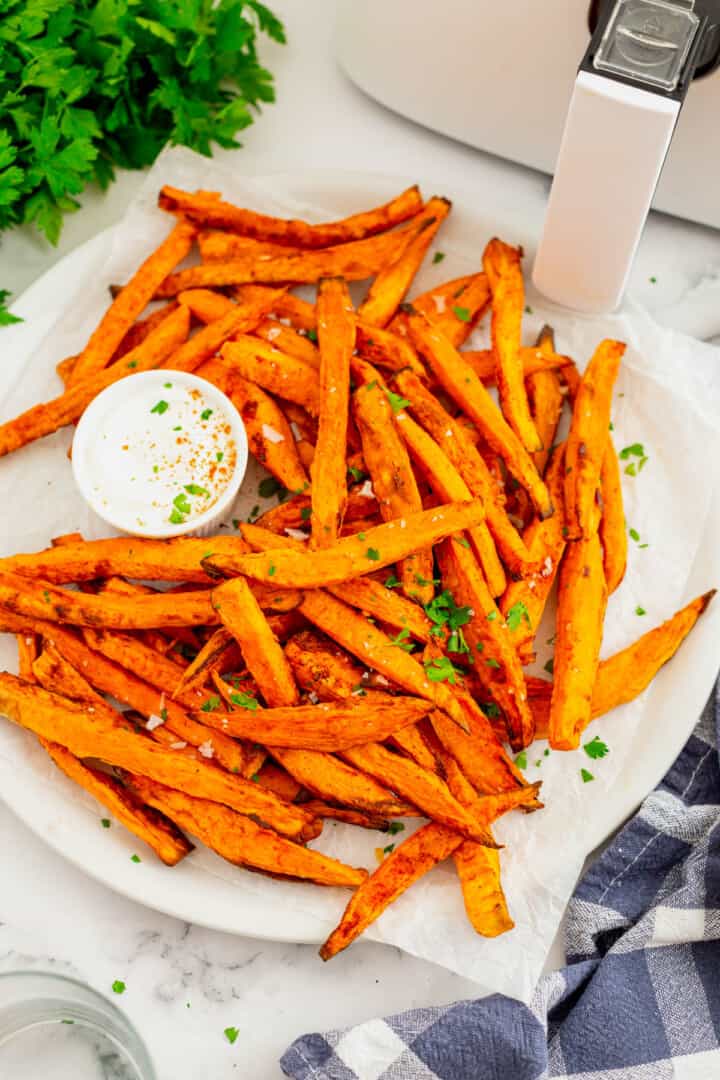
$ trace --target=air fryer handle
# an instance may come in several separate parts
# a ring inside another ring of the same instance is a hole
[[[549,201],[544,228],[534,266],[532,279],[538,290],[557,303],[583,312],[598,313],[613,311],[620,302],[678,116],[681,102],[583,69],[578,74],[569,109]]]

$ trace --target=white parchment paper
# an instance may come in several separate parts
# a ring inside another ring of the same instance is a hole
[[[530,289],[524,333],[529,344],[545,321],[554,325],[558,350],[573,356],[582,369],[601,337],[615,336],[629,343],[616,389],[613,416],[615,447],[641,442],[649,459],[639,475],[623,477],[627,521],[641,539],[631,542],[627,577],[609,605],[602,653],[606,657],[664,619],[690,598],[688,584],[711,510],[720,459],[720,367],[717,350],[657,326],[644,312],[631,306],[611,318],[581,317],[545,307]],[[367,933],[479,981],[483,988],[529,998],[586,854],[603,837],[603,822],[613,822],[612,805],[633,767],[639,736],[652,730],[652,688],[634,702],[595,723],[591,729],[608,743],[611,753],[601,761],[590,761],[584,752],[544,755],[544,742],[527,750],[529,780],[543,779],[544,811],[530,815],[511,814],[496,825],[496,836],[506,847],[502,854],[503,880],[516,929],[494,941],[476,937],[465,918],[461,894],[451,863],[435,869],[395,903]],[[122,224],[108,235],[106,263],[56,299],[57,319],[37,351],[12,367],[20,376],[5,380],[0,401],[2,420],[61,391],[54,364],[82,347],[107,304],[107,285],[122,282],[168,231],[169,219],[154,206],[161,183],[218,190],[231,200],[268,212],[317,220],[342,216],[388,197],[398,187],[376,178],[344,176],[342,183],[319,183],[314,194],[288,176],[259,181],[240,177],[186,151],[173,150],[160,158]],[[67,429],[0,461],[0,497],[4,512],[1,553],[42,549],[55,534],[78,530],[91,539],[110,531],[88,512],[74,487],[67,452],[72,434]],[[269,880],[231,867],[202,848],[191,856],[195,878],[189,882],[182,869],[152,868],[153,875],[166,874],[168,892],[197,889],[198,871],[205,889],[221,878],[236,887],[239,904],[249,894],[316,918],[320,936],[336,922],[347,896],[343,892]],[[445,260],[422,270],[414,291],[477,269],[486,239],[496,233],[527,246],[532,239],[515,235],[509,206],[492,210],[459,201],[435,243]],[[0,772],[25,767],[40,791],[61,791],[64,804],[84,807],[89,829],[97,829],[97,805],[57,773],[30,737],[17,732],[0,737]],[[375,850],[400,839],[329,823],[316,846],[353,864],[376,865]],[[259,469],[252,467],[229,520],[247,515],[258,502]],[[538,673],[550,654],[551,619],[539,637]],[[14,642],[0,643],[0,663],[15,671]],[[125,853],[127,843],[116,828],[103,839]],[[475,348],[487,344],[487,327],[480,327],[469,344]],[[580,768],[588,766],[596,779],[583,783]],[[678,719],[688,732],[693,718]],[[83,864],[81,837],[76,859]]]

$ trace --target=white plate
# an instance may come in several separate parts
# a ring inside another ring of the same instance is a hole
[[[99,824],[100,812],[93,800],[79,798],[70,783],[48,782],[52,766],[37,752],[27,734],[4,723],[0,727],[0,792],[7,805],[41,838],[79,868],[120,893],[178,918],[229,932],[291,942],[323,941],[346,897],[342,892],[320,915],[310,911],[304,897],[310,886],[279,883],[275,891],[254,888],[255,876],[239,871],[229,880],[224,866],[214,874],[213,856],[191,857],[170,871],[149,857],[137,868],[128,858],[138,844],[120,828],[105,830]],[[660,672],[652,687],[654,714],[649,723],[635,732],[631,753],[634,768],[625,770],[622,790],[613,789],[613,799],[595,800],[584,836],[585,850],[589,852],[627,818],[668,769],[682,747],[706,701],[718,666],[717,642],[720,636],[720,604],[712,605],[672,663]],[[3,331],[5,390],[12,386],[23,365],[89,274],[100,274],[114,235],[108,229],[55,265],[22,296],[15,308],[28,317],[27,323]],[[274,190],[284,189],[292,202],[321,205],[337,216],[383,201],[403,183],[402,178],[323,172],[271,177]],[[720,581],[720,499],[716,490],[686,592],[688,599]],[[513,240],[527,240],[528,222],[518,222],[517,208],[501,205],[483,211]],[[465,232],[481,219],[466,192],[454,195]],[[457,229],[449,231],[442,245],[448,252],[461,243]],[[478,246],[487,238],[485,222],[477,234]],[[47,527],[57,531],[57,507]],[[38,504],[37,515],[46,514],[46,507]]]

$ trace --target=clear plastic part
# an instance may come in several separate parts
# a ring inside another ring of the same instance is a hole
[[[671,93],[677,88],[691,46],[701,21],[693,10],[693,0],[672,2],[668,0],[619,0],[614,9],[594,58],[593,65],[597,70],[612,73]]]
[[[149,1055],[139,1036],[125,1015],[110,1001],[87,986],[73,979],[51,973],[29,971],[0,973],[0,1077],[15,1080],[107,1080],[158,1080]]]

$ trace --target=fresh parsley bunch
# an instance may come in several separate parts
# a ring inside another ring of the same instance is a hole
[[[97,182],[103,189],[113,180],[115,167],[137,169],[150,165],[167,142],[184,145],[210,156],[213,142],[225,148],[239,145],[234,136],[253,121],[253,109],[274,100],[273,77],[257,60],[257,36],[261,32],[278,42],[286,41],[282,24],[260,0],[0,0],[0,229],[33,222],[54,245],[58,240],[64,214],[78,208],[77,197],[88,183]]]

